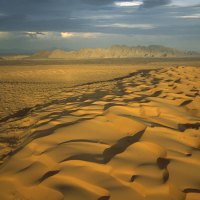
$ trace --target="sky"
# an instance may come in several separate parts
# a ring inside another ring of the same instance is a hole
[[[200,51],[200,0],[0,0],[0,53],[30,53],[41,50],[51,50],[56,49],[73,50],[85,48],[108,47],[117,44],[122,44],[130,46],[145,45],[152,45],[150,44],[161,45],[186,50]]]

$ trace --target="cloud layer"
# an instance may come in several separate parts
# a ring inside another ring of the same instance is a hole
[[[67,0],[47,0],[43,1],[39,0],[0,0],[0,49],[7,48],[11,42],[17,44],[21,42],[20,48],[26,49],[31,41],[35,39],[50,43],[45,46],[59,47],[62,40],[67,41],[66,48],[82,48],[85,44],[84,39],[90,38],[97,41],[93,44],[88,41],[88,46],[101,46],[105,43],[110,46],[115,42],[122,43],[126,43],[134,45],[140,41],[144,41],[143,45],[151,43],[175,45],[173,41],[179,41],[178,45],[184,48],[198,49],[200,38],[200,23],[199,19],[200,11],[200,0],[187,0],[183,1],[179,0],[75,0],[71,1]],[[35,48],[40,49],[43,47],[40,42]],[[186,39],[191,41],[189,47],[186,43]],[[108,37],[112,36],[117,39],[113,41]],[[137,39],[138,35],[145,40]],[[102,38],[108,41],[102,43]],[[157,40],[151,38],[155,36]],[[194,38],[196,41],[198,37],[198,41],[194,42]],[[73,45],[79,42],[79,45]],[[72,41],[76,38],[79,40]]]
[[[142,6],[146,8],[158,7],[159,6],[167,5],[171,3],[171,0],[144,0],[143,3],[143,5]]]

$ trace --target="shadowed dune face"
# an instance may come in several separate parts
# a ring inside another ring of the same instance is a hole
[[[190,67],[168,67],[168,68],[138,71],[125,78],[120,78],[113,81],[90,84],[64,89],[48,103],[33,107],[24,114],[17,118],[7,119],[6,123],[2,123],[2,130],[17,126],[15,135],[10,133],[1,134],[1,153],[2,163],[0,167],[0,199],[6,200],[21,199],[42,200],[46,199],[55,200],[67,199],[76,200],[134,200],[195,200],[200,199],[200,176],[199,172],[200,166],[200,130],[200,81],[200,68]]]

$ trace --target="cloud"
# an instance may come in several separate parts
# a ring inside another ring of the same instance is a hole
[[[99,27],[108,27],[119,28],[134,29],[151,29],[155,28],[155,26],[151,24],[135,24],[119,23],[112,23],[114,24],[96,25]]]
[[[177,17],[177,18],[186,19],[200,19],[200,14],[194,14],[192,15],[178,16]]]
[[[93,42],[94,45],[99,46],[103,43],[110,45],[113,37],[120,42],[121,35],[128,38],[131,35],[139,35],[143,38],[149,35],[152,35],[161,38],[162,35],[167,35],[180,40],[180,36],[187,37],[189,42],[194,37],[199,38],[200,29],[199,22],[199,8],[196,3],[200,4],[200,0],[72,0],[61,0],[57,1],[53,0],[0,0],[0,28],[1,48],[9,46],[10,49],[13,45],[20,49],[25,45],[32,48],[37,46],[45,49],[44,43],[49,47],[60,47],[74,48],[74,42],[78,47],[82,47]],[[195,44],[200,46],[200,38]],[[36,33],[45,33],[45,35],[41,34]]]
[[[60,33],[61,37],[66,39],[67,38],[85,38],[92,39],[97,38],[104,35],[103,33],[91,32],[62,32]]]
[[[68,32],[62,32],[60,33],[62,38],[69,38],[74,37],[74,33]]]
[[[200,1],[198,0],[183,0],[185,1],[181,0],[172,0],[171,4],[172,6],[187,7],[193,7],[191,6],[199,7],[200,5]]]
[[[41,36],[47,35],[45,33],[41,32],[24,32],[25,35],[31,38],[37,39],[40,35]]]
[[[140,7],[149,8],[151,8],[159,6],[167,5],[171,3],[171,0],[144,0],[143,3],[144,4]]]
[[[80,0],[84,3],[85,3],[98,6],[101,5],[106,5],[111,4],[116,0]]]
[[[135,7],[143,5],[143,2],[139,1],[121,1],[119,2],[115,2],[114,4],[115,6],[124,7]]]
[[[106,34],[100,33],[93,33],[89,32],[87,33],[83,33],[81,34],[83,38],[93,39],[96,38],[100,37]]]
[[[11,34],[12,33],[6,32],[0,32],[0,38],[8,38]]]

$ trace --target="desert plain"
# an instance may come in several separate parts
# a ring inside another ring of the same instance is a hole
[[[29,60],[20,61],[9,59],[0,61],[0,200],[123,200],[200,200],[200,194],[200,65],[200,58],[148,58],[134,59],[105,59],[99,60],[91,59],[87,61]]]

